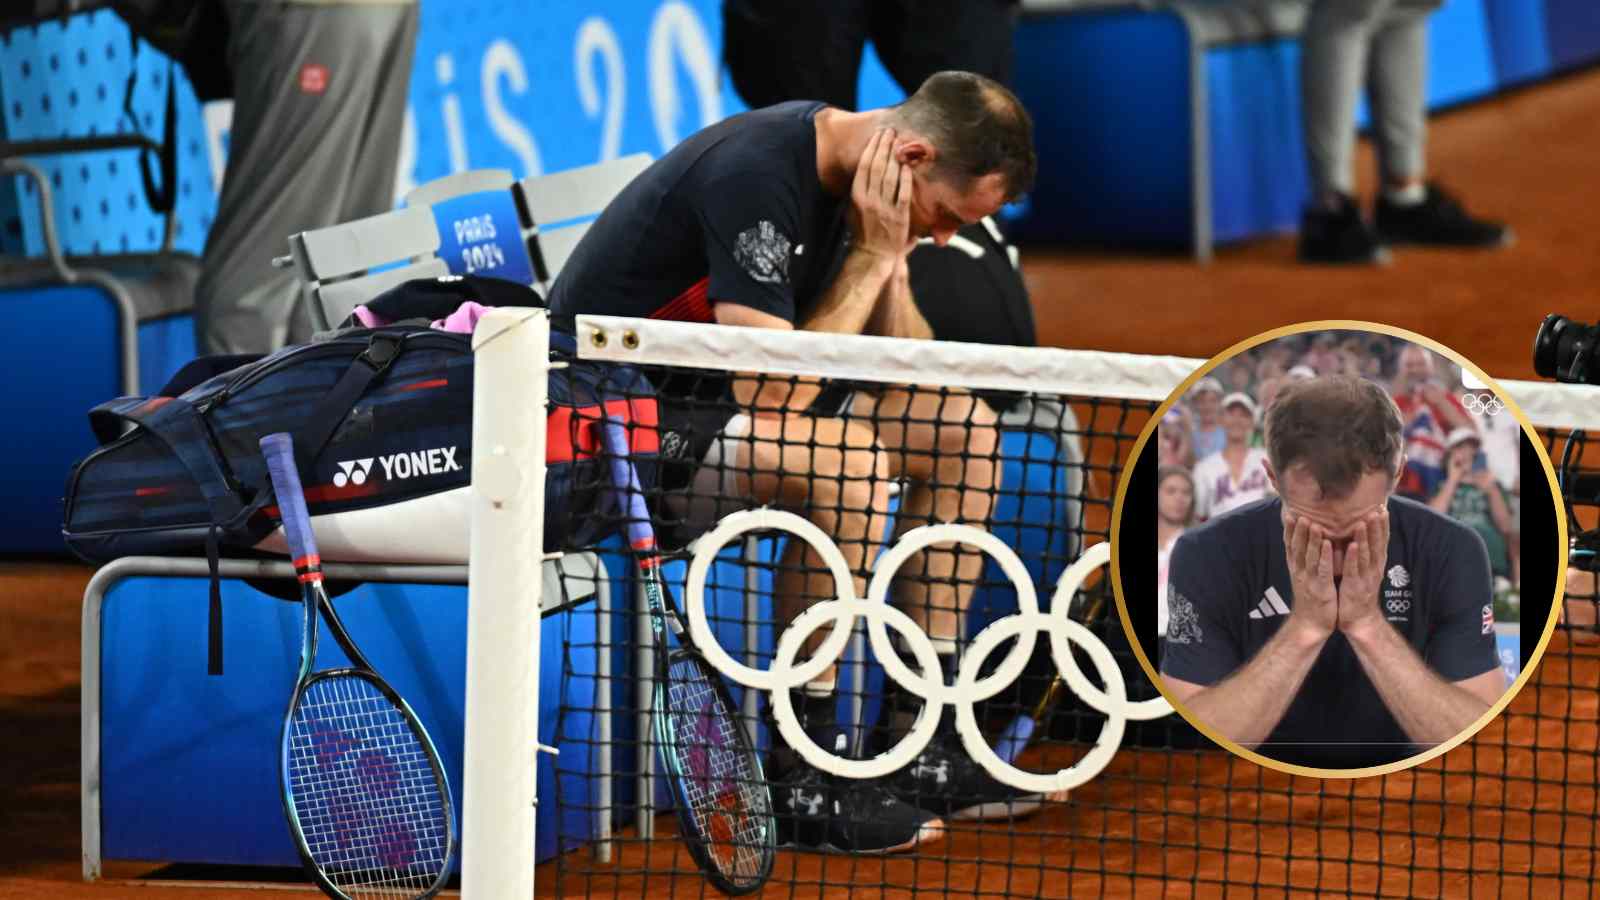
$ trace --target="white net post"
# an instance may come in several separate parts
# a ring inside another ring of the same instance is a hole
[[[497,309],[483,317],[474,335],[475,371],[463,806],[462,811],[462,895],[469,898],[529,898],[533,892],[538,711],[539,633],[542,579],[549,325],[546,311],[539,309]]]

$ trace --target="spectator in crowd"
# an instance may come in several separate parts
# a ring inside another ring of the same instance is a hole
[[[1225,435],[1225,446],[1218,452],[1200,460],[1194,467],[1195,515],[1198,520],[1206,521],[1273,494],[1266,469],[1267,452],[1250,444],[1257,424],[1257,406],[1247,394],[1233,392],[1221,401],[1221,420]]]
[[[1174,465],[1161,465],[1158,470],[1157,495],[1158,559],[1158,635],[1165,636],[1168,617],[1166,591],[1168,567],[1172,548],[1179,536],[1195,522],[1195,487],[1193,477],[1187,468]]]
[[[1170,406],[1158,426],[1158,457],[1159,465],[1181,467],[1187,470],[1194,465],[1191,416],[1181,401]]]
[[[1509,539],[1515,529],[1509,507],[1507,492],[1496,481],[1481,454],[1481,439],[1472,427],[1457,427],[1447,437],[1445,476],[1429,503],[1433,509],[1469,526],[1484,540],[1493,574],[1498,578],[1512,579]]]
[[[1263,380],[1258,384],[1256,397],[1260,409],[1269,409],[1276,398],[1286,378],[1279,376],[1275,376]]]
[[[1306,366],[1318,375],[1337,374],[1340,366],[1340,360],[1336,349],[1337,339],[1332,332],[1316,333],[1310,340],[1310,346],[1300,361],[1302,365]]]
[[[1256,354],[1255,373],[1255,382],[1258,386],[1269,379],[1274,378],[1280,378],[1286,374],[1288,368],[1271,352]]]
[[[1446,389],[1436,370],[1436,362],[1433,353],[1422,346],[1407,344],[1399,354],[1398,371],[1390,391],[1401,413],[1404,426],[1406,462],[1397,493],[1424,502],[1432,498],[1444,476],[1445,437],[1453,430],[1464,427],[1471,428],[1473,423],[1459,399]]]
[[[1242,355],[1226,362],[1223,379],[1226,388],[1230,393],[1235,392],[1246,393],[1251,390],[1253,379],[1253,369],[1250,358],[1246,355]]]
[[[230,35],[211,52],[224,56],[232,76],[234,103],[227,164],[214,222],[209,231],[195,295],[195,325],[201,354],[261,353],[310,338],[313,328],[291,269],[274,269],[271,259],[286,252],[289,234],[378,214],[394,207],[399,148],[418,24],[417,0],[290,0],[286,2],[222,0]]]
[[[1438,185],[1426,182],[1423,149],[1426,124],[1426,19],[1439,0],[1314,0],[1302,35],[1301,80],[1303,125],[1314,196],[1303,217],[1299,245],[1300,260],[1318,263],[1369,264],[1387,261],[1386,244],[1419,244],[1467,247],[1495,247],[1509,242],[1511,232],[1502,224],[1476,219]],[[1352,195],[1356,104],[1364,81],[1367,85],[1382,185],[1372,226],[1365,220]]]
[[[1221,383],[1213,376],[1202,377],[1191,389],[1187,398],[1193,415],[1192,430],[1192,443],[1195,460],[1201,460],[1221,450],[1226,442],[1226,434],[1220,419],[1220,400],[1224,393]]]

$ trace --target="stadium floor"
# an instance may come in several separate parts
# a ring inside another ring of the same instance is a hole
[[[1519,234],[1515,248],[1481,255],[1407,250],[1387,269],[1342,271],[1304,268],[1293,263],[1293,238],[1283,237],[1227,248],[1205,269],[1177,256],[1032,249],[1024,253],[1042,342],[1061,346],[1207,357],[1254,333],[1298,321],[1335,318],[1375,320],[1413,329],[1455,348],[1496,376],[1531,378],[1531,337],[1544,313],[1561,312],[1591,322],[1600,316],[1600,218],[1594,208],[1600,182],[1593,149],[1600,144],[1600,71],[1592,70],[1436,118],[1429,153],[1433,171],[1477,212],[1506,218]],[[90,885],[80,882],[78,795],[79,607],[89,568],[49,560],[0,562],[0,631],[10,645],[0,659],[0,727],[8,736],[0,795],[0,898],[159,897],[258,898],[262,892],[191,882],[187,887],[128,883],[154,869],[149,864],[119,863],[108,866],[109,881]],[[1441,820],[1442,837],[1419,839],[1418,857],[1497,851],[1451,835],[1448,820]],[[1372,868],[1357,864],[1342,872],[1324,865],[1319,875],[1331,890],[1371,891]],[[1516,787],[1479,781],[1447,785],[1450,796],[1498,805],[1499,793]],[[1202,850],[1187,850],[1201,873],[1239,864],[1200,836]],[[1323,808],[1325,840],[1346,840],[1340,819],[1362,814],[1360,790],[1343,813]],[[950,884],[971,884],[1008,875],[1003,865],[950,870]],[[1562,797],[1525,799],[1555,814],[1540,827],[1595,827],[1559,813]],[[1574,663],[1590,670],[1557,680],[1580,684],[1600,681],[1600,653],[1581,652]],[[1113,765],[1168,771],[1165,762],[1148,753],[1123,753]],[[1465,885],[1418,880],[1407,894],[1461,894]],[[1288,837],[1264,833],[1244,862],[1253,865]],[[1364,144],[1360,159],[1363,189],[1370,192],[1372,149]],[[1573,715],[1597,716],[1595,695],[1574,699]],[[797,857],[801,879],[814,880],[821,857]],[[847,865],[836,856],[827,862],[830,881],[839,878]],[[1067,885],[1012,886],[1012,890],[1065,892]],[[1137,870],[1135,861],[1106,859],[1113,871]],[[285,885],[271,896],[319,896]],[[1073,894],[1093,895],[1097,884],[1074,881]],[[933,873],[925,861],[914,876],[925,885]],[[1293,880],[1315,882],[1319,873],[1310,869]],[[1499,743],[1494,724],[1483,733],[1488,743]],[[1532,760],[1507,760],[1508,774]],[[886,879],[873,862],[870,883]],[[1169,841],[1195,840],[1195,836],[1172,834]],[[1351,847],[1357,858],[1368,857],[1367,848]],[[1153,827],[1160,827],[1159,810],[1151,810]],[[1092,800],[1093,783],[1078,798]],[[1585,786],[1592,809],[1593,781]]]

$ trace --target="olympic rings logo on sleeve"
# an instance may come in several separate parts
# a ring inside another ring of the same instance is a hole
[[[769,692],[776,725],[788,744],[811,764],[832,774],[858,779],[881,777],[907,766],[930,742],[945,704],[955,707],[956,727],[969,754],[997,780],[1024,791],[1044,793],[1073,789],[1098,775],[1116,754],[1128,720],[1151,720],[1173,712],[1164,697],[1129,702],[1124,676],[1109,648],[1087,628],[1067,617],[1069,602],[1093,571],[1110,562],[1109,542],[1092,546],[1059,577],[1050,612],[1041,612],[1032,579],[1017,554],[992,534],[965,524],[926,525],[909,531],[879,558],[864,599],[854,596],[854,581],[841,551],[819,527],[793,513],[770,508],[731,513],[698,541],[688,570],[685,596],[690,633],[712,666],[741,685]],[[752,530],[783,530],[808,543],[832,574],[838,599],[818,602],[795,618],[779,637],[771,665],[763,670],[744,665],[721,648],[710,626],[703,598],[710,567],[720,549]],[[886,602],[894,575],[917,551],[936,543],[960,543],[978,548],[993,558],[1017,589],[1018,613],[994,621],[978,634],[961,661],[953,685],[914,673],[890,644],[889,629],[898,633],[923,673],[941,672],[931,640],[907,615]],[[816,677],[840,658],[854,631],[857,616],[865,620],[873,651],[886,676],[927,701],[907,734],[885,753],[866,759],[844,759],[820,747],[806,735],[791,704],[790,690]],[[1051,655],[1068,686],[1087,704],[1107,717],[1092,748],[1072,766],[1054,773],[1030,773],[1006,763],[991,749],[977,722],[973,704],[997,694],[1021,675],[1041,631],[1049,636]],[[1003,642],[1016,638],[1009,653],[986,678],[978,677],[990,654]],[[823,626],[831,629],[807,661],[795,664],[804,642]],[[1070,648],[1074,642],[1085,651],[1103,687],[1099,687],[1081,670]]]
[[[1472,414],[1494,416],[1505,408],[1504,402],[1491,392],[1478,393],[1469,392],[1461,394],[1461,401],[1466,410]]]

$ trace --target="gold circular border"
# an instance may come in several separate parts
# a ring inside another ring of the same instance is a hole
[[[1138,663],[1157,690],[1186,722],[1229,752],[1263,767],[1288,774],[1327,778],[1356,778],[1389,774],[1410,769],[1445,754],[1477,734],[1508,706],[1528,681],[1547,648],[1561,612],[1568,559],[1568,534],[1561,494],[1552,463],[1534,426],[1512,397],[1493,378],[1461,354],[1431,338],[1397,327],[1368,321],[1335,319],[1303,322],[1274,329],[1240,341],[1203,363],[1161,403],[1135,442],[1115,495],[1110,528],[1111,551],[1110,574],[1115,602],[1122,625]],[[1146,656],[1129,617],[1120,574],[1120,527],[1126,492],[1141,453],[1167,411],[1201,378],[1242,352],[1281,337],[1312,331],[1351,330],[1381,333],[1428,347],[1472,372],[1501,399],[1533,443],[1554,501],[1559,537],[1555,592],[1549,617],[1541,637],[1514,682],[1481,718],[1452,738],[1418,754],[1393,763],[1356,769],[1321,769],[1276,761],[1230,740],[1203,723],[1169,693],[1157,671]]]

